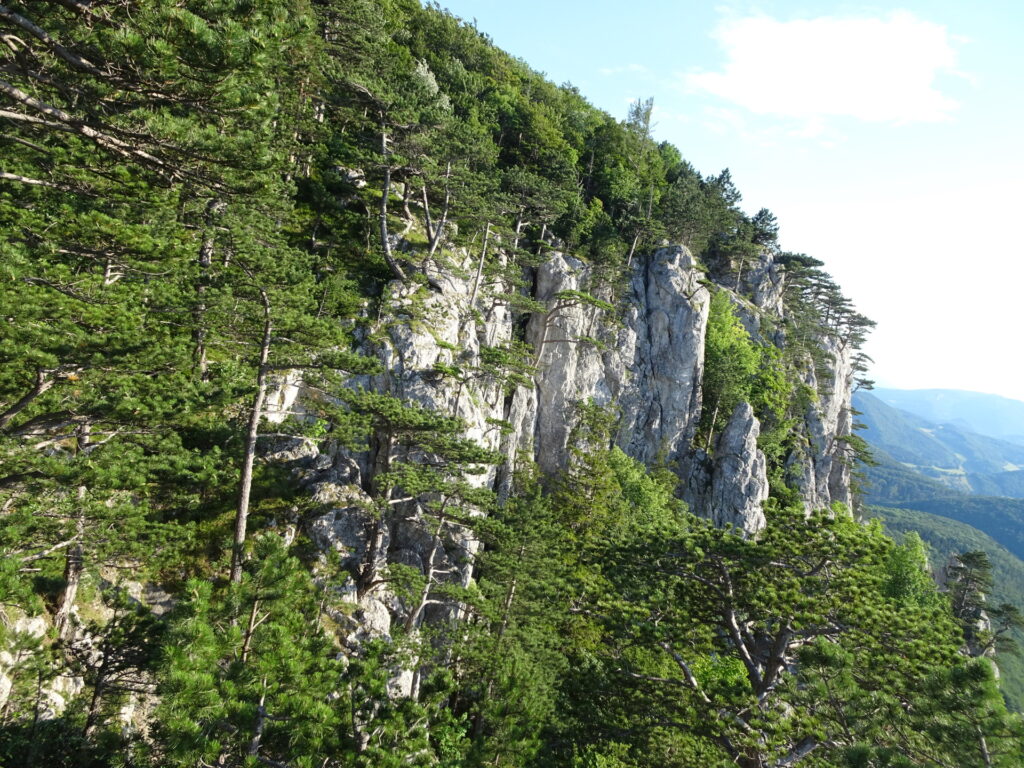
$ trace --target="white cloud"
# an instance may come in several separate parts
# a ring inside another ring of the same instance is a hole
[[[613,67],[606,67],[599,69],[599,73],[606,76],[618,74],[631,73],[645,73],[648,71],[646,66],[636,63],[627,64]]]
[[[804,135],[821,134],[825,118],[850,117],[869,122],[887,123],[934,122],[948,120],[958,103],[938,90],[934,83],[940,74],[957,74],[955,40],[944,26],[923,20],[901,10],[882,18],[843,18],[830,17],[782,22],[763,15],[727,20],[714,33],[729,57],[722,72],[692,72],[683,77],[688,90],[712,94],[760,115],[773,115],[805,121]]]
[[[666,124],[678,124],[687,125],[693,123],[693,116],[688,112],[666,108],[655,102],[653,109],[652,116],[655,126]]]
[[[731,134],[737,136],[745,143],[762,148],[776,148],[785,144],[787,139],[810,140],[822,148],[830,149],[843,143],[846,137],[821,117],[815,116],[793,124],[786,124],[782,121],[775,121],[760,119],[735,108],[714,106],[705,106],[701,112],[701,123],[705,129],[714,134],[722,136]]]

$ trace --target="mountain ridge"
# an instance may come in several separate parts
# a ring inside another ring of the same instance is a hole
[[[884,387],[874,387],[873,394],[887,404],[939,424],[948,423],[978,434],[997,438],[1024,446],[1024,401],[999,395],[965,390],[935,388],[910,390]]]
[[[1024,447],[1001,439],[966,431],[950,423],[938,424],[915,414],[891,406],[871,393],[859,391],[854,394],[853,405],[858,412],[857,420],[864,425],[862,436],[891,460],[958,491],[1011,496],[1019,496],[1024,490],[1024,472]]]

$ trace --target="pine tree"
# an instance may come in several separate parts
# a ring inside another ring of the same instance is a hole
[[[353,738],[342,708],[332,703],[338,690],[343,669],[336,650],[320,624],[320,598],[306,567],[287,553],[279,538],[269,533],[256,540],[256,558],[246,566],[242,582],[230,585],[226,593],[214,595],[210,583],[195,581],[188,585],[186,596],[172,618],[162,674],[157,742],[163,765],[191,766],[199,762],[243,766],[256,761],[286,763],[321,760],[341,752],[346,734]]]

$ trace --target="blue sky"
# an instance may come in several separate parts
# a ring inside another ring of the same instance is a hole
[[[462,18],[472,20],[500,46],[559,83],[572,82],[593,103],[622,119],[631,99],[654,97],[657,138],[671,141],[704,174],[730,167],[748,213],[767,206],[779,217],[783,248],[819,257],[863,312],[880,323],[866,350],[876,361],[871,375],[885,386],[905,388],[945,387],[988,392],[1024,400],[1024,357],[1019,339],[1024,321],[1024,45],[1024,3],[997,0],[912,2],[884,4],[828,2],[725,2],[716,5],[688,0],[547,0],[450,0],[442,4]]]

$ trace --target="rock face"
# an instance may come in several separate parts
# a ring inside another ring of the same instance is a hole
[[[618,410],[619,426],[614,440],[626,454],[648,465],[661,461],[678,469],[683,494],[695,513],[754,537],[765,525],[763,505],[768,496],[767,461],[756,445],[761,428],[750,404],[740,403],[716,441],[713,459],[692,444],[700,417],[705,338],[712,283],[686,248],[674,245],[633,261],[626,290],[612,291],[589,264],[558,251],[526,275],[527,296],[536,308],[526,319],[511,310],[514,285],[480,279],[472,253],[430,275],[435,290],[392,284],[377,321],[364,335],[363,352],[381,360],[382,374],[352,378],[348,385],[389,394],[459,418],[466,424],[466,436],[506,457],[504,465],[468,479],[506,494],[517,459],[534,460],[545,474],[554,475],[565,466],[581,403],[591,402]],[[438,574],[437,578],[468,586],[478,545],[468,528],[449,522],[441,526],[413,500],[396,504],[387,516],[373,510],[368,491],[385,458],[373,451],[351,454],[298,438],[266,447],[265,455],[291,465],[297,481],[320,503],[321,512],[304,522],[318,548],[336,551],[350,568],[373,559],[373,564],[400,563]],[[817,395],[808,399],[800,448],[788,459],[787,470],[811,509],[850,499],[845,437],[850,434],[851,352],[832,339],[823,340],[816,365],[808,365],[804,383]],[[750,333],[762,343],[786,344],[781,331],[785,271],[767,253],[720,289],[732,291],[737,311]],[[353,644],[368,635],[388,635],[395,621],[417,620],[417,613],[383,586],[346,596],[358,609],[338,621],[351,624]],[[510,389],[482,364],[489,349],[508,348],[519,337],[533,350],[531,380]],[[299,377],[284,378],[271,398],[273,421],[302,411],[303,385]],[[457,616],[459,607],[432,606],[424,615],[431,621]]]
[[[0,647],[0,712],[5,709],[14,687],[14,678],[24,674],[34,652],[31,648],[35,643],[41,643],[48,629],[47,621],[41,616],[24,616],[13,621],[7,628],[8,647]],[[68,701],[84,689],[85,683],[82,677],[69,675],[59,675],[47,681],[39,691],[41,695],[37,715],[42,720],[50,720],[60,716],[66,708]]]
[[[632,273],[629,290],[618,310],[602,310],[565,292],[594,290],[589,269],[576,259],[558,254],[538,269],[536,297],[548,306],[548,313],[533,316],[526,337],[538,351],[537,401],[533,440],[537,462],[543,471],[552,474],[564,466],[568,441],[573,426],[572,413],[578,403],[592,400],[599,405],[614,405],[622,412],[617,442],[626,453],[648,465],[661,455],[670,461],[679,460],[688,448],[699,418],[704,339],[710,297],[691,254],[684,247],[662,248],[650,257],[639,261]],[[622,313],[617,326],[615,312]]]
[[[785,284],[785,271],[782,266],[776,263],[770,253],[764,252],[758,257],[757,261],[750,265],[740,279],[742,291],[751,297],[753,304],[763,311],[781,318],[784,312],[783,301],[783,292]]]
[[[853,382],[852,350],[829,337],[821,341],[823,366],[810,365],[805,378],[805,384],[818,395],[818,400],[808,405],[804,416],[806,443],[803,451],[790,457],[790,471],[802,493],[806,505],[811,509],[824,508],[836,501],[850,506],[852,500],[850,489],[852,458],[845,439],[851,435],[853,423],[851,402]]]
[[[735,409],[726,427],[718,438],[711,478],[710,491],[705,513],[718,527],[731,526],[749,535],[755,535],[766,526],[762,504],[769,498],[766,457],[756,446],[761,427],[749,403],[740,403]]]

